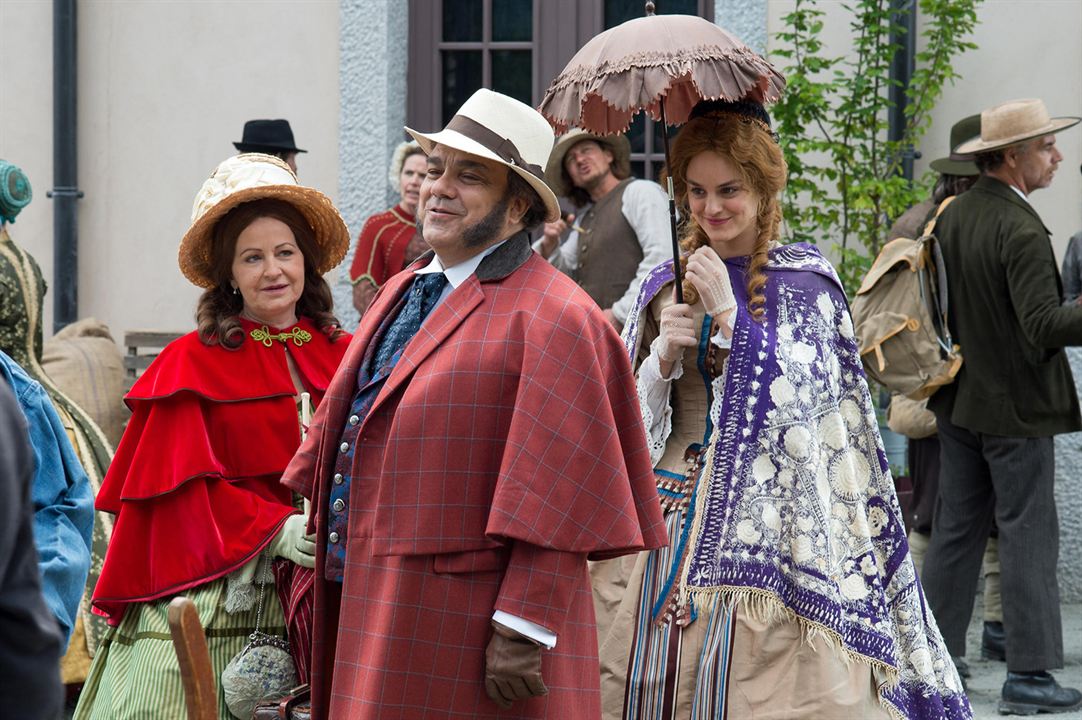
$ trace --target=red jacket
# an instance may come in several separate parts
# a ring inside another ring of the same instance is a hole
[[[349,273],[351,282],[355,284],[362,279],[369,280],[375,287],[380,287],[392,276],[401,271],[407,262],[406,253],[410,240],[417,234],[417,226],[414,216],[399,205],[386,211],[372,216],[367,219],[359,235],[354,257]]]
[[[97,509],[117,516],[93,602],[94,610],[118,624],[128,603],[155,600],[216,579],[242,566],[270,542],[287,516],[296,512],[289,492],[276,482],[301,440],[293,382],[285,359],[290,353],[303,382],[318,403],[345,349],[345,338],[335,343],[303,317],[296,325],[312,337],[300,346],[274,339],[269,347],[247,335],[259,326],[242,319],[245,340],[235,351],[204,344],[194,331],[167,346],[134,385],[125,400],[134,411],[96,500]]]
[[[623,344],[592,301],[574,283],[533,252],[523,232],[500,247],[430,315],[405,350],[362,425],[355,454],[350,499],[350,554],[355,538],[362,538],[366,560],[356,572],[367,573],[385,557],[389,565],[436,554],[443,564],[469,568],[476,562],[487,566],[492,552],[514,548],[498,567],[506,576],[493,597],[472,597],[470,607],[443,608],[448,612],[480,616],[486,629],[493,609],[500,609],[556,631],[559,638],[547,675],[560,676],[559,665],[576,652],[593,661],[576,667],[574,683],[589,695],[597,686],[596,638],[589,596],[585,557],[602,558],[658,547],[667,543],[631,369]],[[380,324],[413,278],[406,271],[387,282],[362,322],[313,422],[313,429],[282,477],[284,484],[314,499],[318,578],[326,539],[326,492],[361,361]],[[364,597],[350,597],[351,554],[340,614],[333,612],[337,599],[317,582],[313,685],[320,694],[319,656],[328,662],[338,622],[372,613]],[[472,637],[477,657],[445,659],[481,671],[486,637]],[[534,717],[576,717],[552,695]],[[395,633],[399,628],[366,626],[356,630],[366,634]],[[572,614],[575,627],[589,626],[591,634],[564,632]],[[360,658],[333,672],[348,672],[371,659]],[[481,717],[497,708],[457,708]],[[515,563],[526,555],[537,558],[535,568]],[[546,598],[544,582],[558,589]]]

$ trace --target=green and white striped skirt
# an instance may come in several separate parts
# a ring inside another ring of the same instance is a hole
[[[96,654],[74,715],[74,720],[186,720],[186,709],[180,672],[170,633],[167,614],[170,598],[130,606],[119,625],[106,634]],[[221,720],[234,720],[224,703],[219,676],[228,663],[246,644],[256,625],[256,609],[230,614],[225,611],[226,581],[223,577],[184,593],[194,602],[205,631],[215,677],[218,681],[218,713]],[[283,613],[273,586],[267,586],[264,598],[264,616],[259,630],[282,638],[285,634]]]

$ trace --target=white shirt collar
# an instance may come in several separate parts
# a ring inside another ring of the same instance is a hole
[[[1028,204],[1029,204],[1028,198],[1025,193],[1023,193],[1020,189],[1013,185],[1008,186],[1013,190]]]
[[[474,274],[483,259],[492,253],[507,241],[506,239],[487,248],[483,251],[464,261],[449,268],[444,268],[437,255],[434,254],[429,264],[415,271],[416,275],[442,272],[446,277],[451,288],[456,288]]]

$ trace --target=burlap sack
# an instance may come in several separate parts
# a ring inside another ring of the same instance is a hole
[[[892,393],[887,415],[887,424],[890,429],[911,439],[920,439],[929,437],[937,433],[937,429],[935,416],[927,407],[927,398],[920,400],[913,400],[899,393]]]
[[[130,413],[123,402],[124,388],[124,372],[121,351],[113,339],[107,326],[93,318],[85,318],[67,326],[44,344],[42,365],[45,371],[63,393],[83,409],[99,426],[114,448],[118,443]]]

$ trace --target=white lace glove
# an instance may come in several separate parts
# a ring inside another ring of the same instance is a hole
[[[690,306],[685,303],[669,305],[660,312],[660,333],[659,340],[654,346],[657,350],[661,361],[670,365],[679,361],[682,357],[685,348],[698,346],[699,331],[693,320]],[[668,377],[667,369],[662,363],[662,377]]]
[[[307,519],[301,514],[294,514],[287,518],[280,531],[272,541],[269,547],[271,555],[284,558],[304,567],[315,568],[315,547],[314,536],[305,534]]]
[[[712,248],[703,245],[689,257],[686,269],[686,276],[698,292],[707,313],[720,322],[724,315],[736,308],[736,304],[728,272],[724,263]]]

